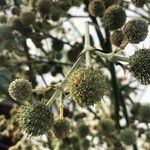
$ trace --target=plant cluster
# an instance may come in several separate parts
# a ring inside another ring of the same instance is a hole
[[[16,103],[15,111],[11,113],[12,123],[4,116],[0,114],[0,129],[2,132],[0,139],[7,134],[16,138],[14,145],[10,150],[17,149],[23,149],[22,145],[31,146],[30,141],[24,139],[25,135],[31,139],[40,136],[46,136],[47,141],[40,141],[44,147],[49,147],[49,149],[72,150],[80,150],[93,148],[97,149],[101,146],[106,145],[105,149],[118,149],[122,150],[132,146],[134,150],[137,150],[137,139],[142,139],[142,135],[145,134],[144,144],[147,144],[150,138],[149,128],[150,116],[150,104],[135,103],[131,95],[136,94],[138,87],[132,87],[132,80],[126,79],[127,73],[120,77],[117,76],[116,66],[118,65],[124,72],[127,71],[139,84],[146,85],[150,85],[150,48],[145,47],[136,49],[134,53],[130,56],[124,55],[128,44],[138,44],[144,41],[148,37],[149,17],[139,13],[139,17],[129,19],[126,10],[130,10],[130,5],[133,5],[149,14],[149,2],[146,0],[133,0],[129,1],[109,0],[56,0],[14,0],[12,4],[4,0],[0,0],[0,4],[0,99],[10,99],[12,103]],[[72,19],[82,18],[91,18],[91,21],[85,21],[84,32],[84,37],[74,23],[72,23]],[[71,9],[74,7],[82,8],[84,5],[84,11],[90,16],[76,16],[71,14]],[[90,33],[90,26],[94,27],[100,44],[96,49],[94,35]],[[50,78],[62,75],[63,79],[57,82],[47,83],[46,75]],[[5,132],[10,130],[7,126],[8,123],[12,124],[12,129],[11,134]],[[39,77],[44,84],[43,88],[39,86]],[[146,128],[139,128],[138,124],[146,124]],[[72,34],[68,36],[71,31],[74,31],[74,40],[72,40]],[[67,31],[66,22],[72,26]],[[76,31],[79,35],[80,41],[76,37]],[[120,124],[123,119],[125,124]],[[98,139],[96,143],[94,139]]]

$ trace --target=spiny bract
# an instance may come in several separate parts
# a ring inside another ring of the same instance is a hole
[[[133,19],[129,21],[125,24],[123,29],[124,33],[125,36],[130,43],[137,43],[141,42],[147,37],[148,33],[148,26],[146,22],[144,20],[140,19]]]
[[[53,117],[53,115],[49,107],[46,106],[42,104],[38,104],[34,105],[24,104],[26,105],[22,105],[18,111],[17,115],[18,117],[18,121],[21,129],[25,131],[28,135],[34,136],[38,136],[46,133],[52,126],[54,122]]]
[[[109,7],[108,8],[105,12],[102,19],[103,25],[110,30],[115,30],[122,27],[124,24],[126,20],[126,14],[124,10],[118,5],[113,5]]]
[[[129,71],[133,74],[134,77],[138,79],[141,84],[146,85],[150,84],[150,49],[141,49],[137,51],[136,50],[135,54],[130,57],[129,67]]]
[[[74,102],[80,105],[81,106],[88,106],[100,101],[107,92],[107,86],[106,77],[105,77],[100,69],[101,68],[86,67],[82,66],[74,70],[72,74],[70,76],[66,84],[67,89],[70,95]]]
[[[120,133],[120,137],[121,141],[125,143],[127,145],[133,145],[134,144],[136,140],[136,136],[133,130],[129,128],[127,128],[121,131],[123,132]]]
[[[102,16],[104,12],[105,8],[104,4],[102,0],[92,0],[89,5],[88,9],[90,14],[93,16],[97,16],[102,17]]]
[[[70,124],[68,120],[61,118],[63,119],[57,119],[54,124],[53,129],[54,134],[57,138],[61,139],[65,138],[69,135],[71,127],[70,128]]]
[[[9,90],[8,88],[10,96],[15,100],[22,102],[22,101],[29,100],[30,96],[32,93],[32,86],[30,82],[28,80],[24,79],[17,79],[12,82],[11,83],[9,86]]]

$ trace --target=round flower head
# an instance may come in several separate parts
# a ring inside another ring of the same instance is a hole
[[[145,2],[145,0],[131,0],[132,3],[137,7],[143,7],[143,6]]]
[[[5,40],[13,39],[13,34],[12,33],[13,31],[11,27],[7,25],[6,25],[2,24],[4,25],[0,25],[0,39],[7,39]]]
[[[123,130],[120,134],[120,138],[122,142],[123,142],[127,145],[133,145],[134,144],[136,140],[136,136],[133,130],[129,128],[127,128]]]
[[[72,74],[70,76],[66,84],[67,89],[70,95],[74,102],[80,105],[81,106],[88,106],[93,104],[101,100],[103,97],[107,92],[107,85],[106,78],[103,74],[99,68],[87,67],[83,67],[85,66],[81,67],[80,67],[74,70]]]
[[[25,11],[20,14],[20,19],[24,24],[29,25],[34,23],[35,21],[35,13],[33,12],[27,11]]]
[[[150,105],[149,104],[141,106],[139,113],[139,117],[141,121],[148,123],[150,122]]]
[[[129,71],[131,72],[136,79],[138,79],[141,84],[146,85],[150,84],[150,49],[141,49],[137,51],[136,50],[135,54],[130,57],[129,67]]]
[[[126,14],[124,10],[118,5],[113,5],[109,7],[105,12],[102,19],[103,25],[110,30],[115,30],[122,27],[124,24],[126,20]]]
[[[88,126],[83,123],[82,123],[78,125],[77,128],[77,135],[82,138],[84,138],[88,135],[90,131]]]
[[[112,5],[117,3],[117,0],[104,0],[105,9],[106,8],[107,8]]]
[[[12,98],[17,101],[21,101],[20,102],[22,101],[29,100],[30,96],[32,93],[32,87],[31,83],[27,80],[23,79],[17,79],[12,82],[11,83],[9,86],[9,93]]]
[[[102,0],[92,0],[89,5],[88,9],[90,14],[93,16],[97,16],[102,17],[102,16],[104,12],[105,8],[104,4]]]
[[[108,118],[102,118],[104,119],[100,120],[99,124],[98,133],[101,135],[107,135],[111,133],[115,130],[115,123],[112,119]]]
[[[61,51],[63,49],[64,45],[64,44],[61,40],[57,39],[53,39],[52,44],[52,48],[57,51]]]
[[[146,139],[149,143],[150,142],[150,130],[146,132]]]
[[[51,1],[49,0],[39,0],[36,5],[38,11],[43,15],[48,15],[51,11]]]
[[[69,135],[71,127],[70,128],[70,123],[65,119],[59,119],[55,121],[53,128],[54,135],[58,138],[61,139],[65,138]]]
[[[127,39],[130,43],[137,43],[141,42],[147,37],[148,31],[148,27],[147,23],[143,20],[139,19],[133,19],[129,21],[125,24],[125,25],[123,29],[124,34]]]
[[[124,39],[124,35],[122,30],[117,30],[113,32],[111,36],[111,41],[113,45],[114,43],[114,45],[119,47]]]
[[[52,126],[54,121],[53,119],[53,115],[50,109],[46,106],[42,104],[30,105],[26,105],[28,104],[21,106],[17,114],[18,116],[18,121],[21,129],[25,131],[28,135],[35,136],[37,136],[45,134]]]

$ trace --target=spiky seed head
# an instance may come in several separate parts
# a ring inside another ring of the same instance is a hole
[[[20,19],[25,25],[29,25],[34,23],[35,21],[35,13],[30,11],[25,11],[20,14]]]
[[[136,140],[136,136],[134,131],[130,128],[127,128],[121,131],[123,132],[120,133],[120,137],[121,141],[125,143],[127,145],[133,145],[134,144]]]
[[[106,78],[103,74],[101,70],[99,68],[87,67],[82,66],[74,70],[73,72],[68,79],[67,84],[66,82],[66,87],[70,95],[74,102],[80,105],[81,106],[88,106],[100,101],[107,92],[107,85]]]
[[[52,7],[51,2],[50,0],[40,0],[36,3],[36,7],[39,12],[43,15],[49,15],[49,14],[51,11],[51,5]]]
[[[5,15],[0,15],[0,23],[6,23],[7,21],[7,19]]]
[[[96,17],[97,16],[102,17],[103,14],[105,10],[104,2],[101,0],[92,0],[90,3],[88,8],[89,12],[91,15]]]
[[[50,128],[52,128],[54,122],[53,115],[49,107],[46,106],[42,104],[36,104],[32,105],[26,104],[24,105],[22,105],[18,111],[17,116],[20,127],[23,130],[29,135],[33,136],[37,136],[45,134]]]
[[[13,30],[12,30],[11,26],[2,24],[1,26],[0,24],[0,39],[7,39],[5,40],[13,39],[13,33],[12,35]]]
[[[103,135],[107,135],[112,133],[115,129],[115,122],[110,118],[102,118],[104,119],[100,120],[98,128],[98,133],[100,136]]]
[[[14,15],[18,15],[19,16],[21,11],[19,7],[15,6],[11,9],[11,13]]]
[[[113,45],[114,43],[114,45],[119,47],[124,39],[124,35],[122,30],[117,30],[113,32],[111,36],[111,41]]]
[[[136,79],[138,79],[141,84],[145,85],[149,85],[150,83],[150,49],[141,49],[137,51],[136,50],[135,54],[130,57],[129,68],[129,70],[133,75]]]
[[[77,130],[77,134],[79,137],[84,138],[88,135],[90,131],[88,126],[86,124],[82,123],[80,123],[79,125],[78,123]]]
[[[145,0],[131,0],[132,3],[137,7],[143,7],[144,3],[145,5]]]
[[[118,5],[113,5],[109,7],[105,12],[102,19],[103,25],[110,30],[115,30],[122,27],[124,24],[126,20],[126,14],[124,10]]]
[[[149,129],[146,133],[146,139],[149,143],[150,141],[150,131]]]
[[[148,25],[144,20],[140,19],[133,19],[129,21],[124,25],[123,31],[125,36],[130,43],[139,43],[141,42],[147,37],[148,33]]]
[[[32,93],[32,86],[30,82],[28,80],[24,79],[17,79],[12,82],[11,83],[9,86],[9,93],[10,95],[14,100],[22,102],[26,100],[30,100],[29,99]]]
[[[148,104],[144,104],[146,105],[142,105],[139,112],[139,119],[144,122],[149,123],[150,121],[150,105]]]
[[[105,8],[107,8],[112,5],[116,4],[118,0],[104,0],[104,1]]]
[[[59,139],[61,139],[66,138],[69,134],[71,129],[69,121],[65,119],[58,119],[54,122],[53,131],[55,136]]]

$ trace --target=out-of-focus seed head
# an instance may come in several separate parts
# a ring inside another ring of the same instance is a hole
[[[145,0],[131,0],[132,3],[137,7],[143,7],[144,3],[145,5]]]
[[[144,20],[138,19],[133,19],[129,21],[125,24],[125,25],[123,29],[124,34],[127,39],[130,43],[139,43],[141,42],[147,37],[148,33],[148,25]]]
[[[101,0],[92,0],[89,5],[88,9],[90,14],[93,16],[98,17],[96,16],[102,17],[105,10],[104,2]]]
[[[29,100],[32,93],[32,87],[31,83],[27,80],[23,79],[17,79],[12,82],[11,83],[9,86],[9,93],[10,95],[14,100],[22,102],[26,100]]]
[[[121,141],[125,143],[127,145],[133,145],[134,144],[136,140],[136,136],[134,131],[132,129],[128,128],[125,129],[121,131],[123,132],[120,133],[120,137]]]
[[[1,26],[0,24],[0,39],[4,40],[2,39],[10,40],[8,39],[13,39],[13,33],[12,35],[13,30],[12,30],[11,26],[2,24]]]
[[[129,71],[131,72],[136,79],[138,79],[139,82],[144,85],[149,85],[150,83],[150,49],[141,49],[137,51],[136,50],[135,54],[130,57],[129,67]]]
[[[57,39],[53,39],[52,42],[52,48],[56,51],[61,51],[63,49],[64,45],[64,44],[61,40]]]
[[[65,119],[57,119],[54,124],[53,129],[54,134],[58,139],[62,139],[67,137],[69,134],[71,129],[69,121]]]
[[[139,119],[143,122],[149,123],[150,121],[150,105],[148,104],[144,104],[146,105],[142,105],[139,112]]]
[[[53,115],[49,107],[46,106],[42,104],[30,105],[26,104],[26,105],[21,106],[19,110],[18,109],[17,118],[21,129],[27,133],[28,135],[35,136],[39,136],[44,134],[51,128],[52,128],[54,122],[53,117]]]
[[[115,30],[122,27],[124,24],[126,20],[126,14],[124,10],[118,5],[113,5],[109,7],[105,12],[102,19],[103,25],[110,30]]]
[[[80,123],[79,125],[78,123],[77,130],[77,135],[82,138],[85,138],[90,132],[89,128],[86,124],[82,123]]]
[[[114,45],[119,47],[124,39],[124,35],[122,30],[117,30],[113,32],[111,36],[111,41],[113,45],[114,43]]]
[[[98,127],[98,133],[100,136],[105,135],[111,134],[115,129],[115,123],[112,119],[108,118],[102,118],[104,119],[100,120]]]
[[[66,87],[70,95],[74,102],[80,105],[81,106],[87,106],[92,105],[95,103],[100,101],[107,92],[108,88],[107,90],[108,85],[106,81],[106,77],[105,77],[102,72],[99,68],[87,67],[83,67],[85,66],[81,67],[80,67],[74,70],[72,74],[70,76],[66,84]]]

